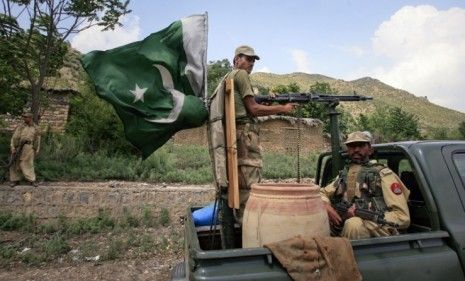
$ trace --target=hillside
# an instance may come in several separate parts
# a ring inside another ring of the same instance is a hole
[[[268,73],[253,73],[251,77],[254,85],[270,88],[277,85],[286,85],[292,82],[297,83],[303,91],[307,90],[316,82],[325,82],[330,84],[331,88],[335,89],[340,94],[350,94],[354,91],[361,95],[373,96],[374,100],[365,102],[342,103],[340,107],[347,111],[351,112],[353,116],[357,116],[362,112],[369,114],[374,111],[376,107],[397,106],[408,112],[415,114],[419,118],[421,129],[426,130],[433,128],[441,128],[456,129],[458,125],[461,121],[465,121],[465,113],[463,113],[431,103],[426,98],[418,97],[406,91],[394,88],[375,79],[367,77],[351,81],[346,81],[317,74],[295,73],[280,75]]]

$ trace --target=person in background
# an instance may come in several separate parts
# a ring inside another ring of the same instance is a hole
[[[22,115],[24,123],[20,124],[14,131],[10,144],[11,155],[14,155],[15,160],[10,167],[10,182],[11,187],[17,186],[23,175],[29,183],[35,187],[38,186],[34,169],[34,159],[40,150],[40,128],[35,124],[33,122],[31,113],[25,113]]]

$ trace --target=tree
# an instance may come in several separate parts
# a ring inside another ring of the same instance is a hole
[[[208,94],[209,96],[213,93],[216,88],[218,84],[225,75],[232,70],[232,66],[228,59],[222,59],[224,60],[211,61],[209,62],[208,67]]]
[[[102,26],[104,30],[113,28],[119,24],[120,17],[130,12],[127,8],[129,1],[123,2],[116,0],[2,0],[2,12],[0,16],[0,44],[5,52],[2,57],[3,62],[11,66],[13,71],[23,80],[27,81],[30,86],[31,102],[31,109],[34,116],[34,121],[38,122],[41,90],[47,76],[54,76],[63,63],[63,58],[66,53],[67,47],[65,41],[70,35],[78,33],[94,25]],[[20,22],[25,24],[21,27]],[[14,87],[19,85],[10,85]]]
[[[419,124],[418,117],[408,112],[404,111],[399,107],[388,107],[386,108],[379,108],[372,114],[368,116],[363,114],[358,117],[355,123],[358,130],[366,130],[371,131],[374,135],[379,137],[383,141],[390,141],[411,140],[420,139],[421,135],[419,129]]]
[[[462,121],[459,125],[458,130],[460,134],[462,139],[465,139],[465,121]]]
[[[0,114],[11,113],[15,115],[21,114],[21,112],[27,100],[27,91],[19,87],[18,86],[21,80],[20,76],[14,72],[12,66],[8,64],[5,58],[5,54],[7,54],[7,50],[5,49],[5,45],[0,43],[0,105]]]
[[[276,94],[282,94],[290,92],[289,87],[287,85],[283,85],[279,84],[281,85],[277,85],[271,88],[273,89],[271,91]]]

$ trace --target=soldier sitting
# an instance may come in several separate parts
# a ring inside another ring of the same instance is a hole
[[[369,162],[369,158],[373,151],[371,144],[371,136],[366,132],[352,132],[348,137],[346,142],[348,155],[350,162],[340,172],[338,177],[330,184],[319,190],[325,204],[333,234],[340,231],[340,235],[349,239],[358,239],[393,235],[398,234],[398,230],[407,229],[410,223],[410,216],[407,202],[410,192],[393,171],[381,164]],[[374,219],[363,219],[357,215],[360,210],[381,214]],[[336,205],[347,202],[348,207],[344,213],[336,211]]]

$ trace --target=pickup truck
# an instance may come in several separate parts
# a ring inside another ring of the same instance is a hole
[[[364,280],[409,280],[465,280],[465,141],[412,141],[373,145],[374,153],[372,158],[386,165],[399,175],[401,179],[411,192],[409,203],[411,218],[411,225],[405,232],[395,236],[355,240],[351,242],[358,267]],[[241,230],[237,225],[235,231],[237,247],[232,249],[221,249],[221,237],[217,226],[195,227],[191,213],[199,207],[190,207],[185,224],[185,259],[172,269],[172,280],[292,280],[286,271],[266,248],[240,248]],[[324,186],[331,181],[332,157],[330,153],[325,153],[319,156],[315,181],[319,186]]]

